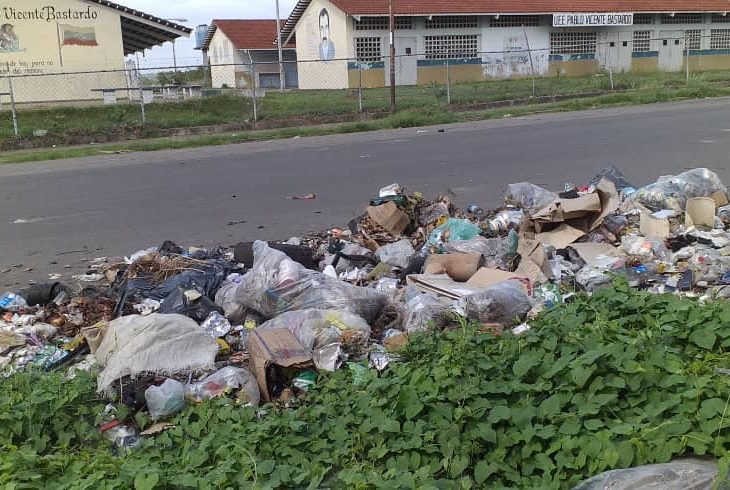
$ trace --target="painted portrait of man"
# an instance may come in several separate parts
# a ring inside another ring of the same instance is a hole
[[[319,27],[320,39],[319,52],[320,60],[325,61],[330,61],[335,59],[335,46],[330,37],[330,17],[327,9],[322,9],[319,15]]]

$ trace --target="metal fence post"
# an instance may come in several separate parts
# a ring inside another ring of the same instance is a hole
[[[252,82],[252,95],[253,111],[254,123],[258,122],[257,94],[257,78],[256,67],[254,63],[251,64]]]
[[[10,73],[10,65],[8,62],[6,66],[7,70],[7,77],[11,106],[12,117],[13,121],[14,133],[16,137],[20,136],[18,120],[16,108],[15,103],[14,92],[12,83],[12,79]]]
[[[363,82],[362,67],[362,63],[358,62],[358,104],[359,112],[362,113],[364,112],[363,101]]]
[[[446,61],[446,74],[447,96],[447,105],[451,105],[452,100],[451,93],[451,76],[450,61],[448,58]]]

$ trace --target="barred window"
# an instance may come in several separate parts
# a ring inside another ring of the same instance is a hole
[[[360,20],[355,19],[355,30],[389,30],[389,17],[361,17]],[[395,22],[395,26],[396,30],[408,30],[412,29],[412,17],[396,17]]]
[[[730,29],[711,29],[711,42],[710,49],[730,49]]]
[[[711,22],[714,23],[730,23],[730,15],[713,14]]]
[[[691,50],[701,50],[702,33],[702,29],[694,29],[692,30],[685,30],[685,43],[686,49]]]
[[[490,20],[490,27],[500,28],[501,27],[519,27],[523,26],[532,27],[536,27],[540,26],[540,17],[537,15],[504,15],[497,17],[492,17]]]
[[[425,36],[425,53],[426,59],[434,60],[443,59],[468,58],[478,58],[478,35],[446,35],[444,36]]]
[[[653,24],[653,15],[651,14],[634,14],[634,24],[637,25],[649,25]]]
[[[649,52],[651,44],[651,31],[634,31],[633,36],[633,52]]]
[[[675,14],[674,16],[667,14],[663,14],[661,18],[661,24],[701,24],[703,21],[703,14]]]
[[[379,37],[359,37],[355,39],[356,53],[357,61],[364,63],[381,61],[382,55],[382,39]]]
[[[597,43],[597,34],[588,32],[550,32],[550,47],[552,55],[573,54],[595,54]]]
[[[435,16],[426,19],[425,29],[448,29],[471,28],[478,28],[478,16]]]

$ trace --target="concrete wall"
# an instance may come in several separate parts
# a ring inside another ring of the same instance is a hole
[[[296,33],[299,87],[303,89],[341,89],[348,88],[349,84],[348,63],[347,58],[351,56],[352,51],[351,20],[340,10],[327,0],[313,0],[305,12],[297,25]],[[329,16],[329,37],[326,41],[322,39],[320,32],[320,16],[325,9]]]
[[[229,88],[248,88],[252,86],[250,72],[242,66],[232,66],[237,65],[251,64],[247,56],[237,50],[234,45],[221,29],[217,29],[211,40],[208,52],[210,58],[212,86],[214,88],[223,88],[224,85]]]
[[[102,99],[93,89],[126,87],[126,74],[122,71],[116,73],[49,76],[55,73],[101,70],[125,70],[120,17],[119,11],[76,0],[23,0],[5,4],[0,11],[0,28],[13,34],[5,35],[6,39],[0,47],[0,74],[9,74],[18,76],[33,75],[12,80],[16,101],[20,103]]]
[[[547,18],[540,19],[544,25],[539,27],[517,28],[485,28],[482,40],[483,77],[488,78],[515,78],[532,76],[534,70],[534,75],[547,75],[549,70],[550,29],[547,25]]]

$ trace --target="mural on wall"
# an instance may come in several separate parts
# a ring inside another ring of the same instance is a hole
[[[0,26],[0,52],[18,52],[22,51],[20,47],[20,42],[18,37],[14,30],[14,25],[9,23],[5,23]]]
[[[509,34],[504,37],[502,41],[502,52],[498,53],[487,53],[483,64],[484,70],[484,76],[490,78],[507,78],[515,76],[529,76],[533,74],[533,68],[535,74],[542,73],[547,70],[548,57],[546,51],[529,51],[526,36],[522,35],[513,35]]]
[[[60,24],[59,29],[61,33],[62,45],[65,46],[77,46],[94,47],[99,46],[96,36],[96,32],[94,27],[81,27],[70,25]]]
[[[319,15],[319,33],[320,37],[319,48],[319,59],[322,61],[330,61],[335,59],[335,51],[336,51],[334,42],[330,38],[330,18],[328,10],[323,8]]]

